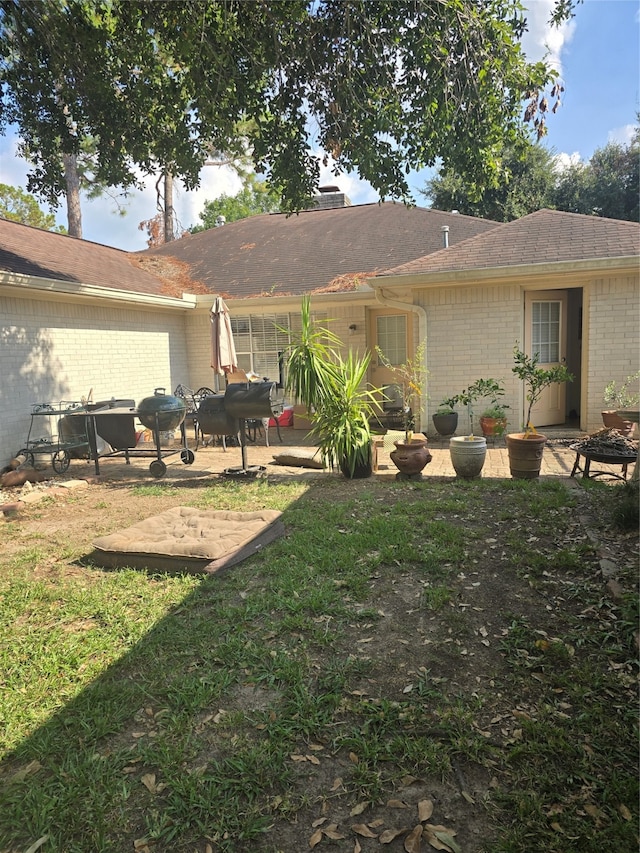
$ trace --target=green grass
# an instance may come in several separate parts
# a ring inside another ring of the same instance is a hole
[[[221,577],[153,576],[131,570],[107,572],[74,561],[76,548],[54,543],[57,572],[44,578],[37,570],[53,557],[42,542],[20,541],[19,521],[10,532],[15,554],[0,564],[0,850],[23,851],[46,834],[46,853],[120,853],[146,838],[156,853],[248,850],[293,853],[306,848],[311,824],[323,810],[341,809],[346,834],[356,802],[382,809],[410,776],[435,791],[443,783],[459,787],[462,771],[487,781],[468,823],[484,829],[483,849],[490,853],[590,853],[637,848],[636,650],[637,598],[632,570],[625,579],[629,590],[615,603],[604,594],[594,546],[575,523],[578,511],[600,519],[611,495],[604,487],[573,492],[554,482],[344,483],[336,478],[316,485],[227,482],[175,492],[182,503],[224,509],[282,509],[287,535]],[[151,499],[168,493],[160,484],[130,489],[121,500]],[[457,815],[462,839],[465,815]]]

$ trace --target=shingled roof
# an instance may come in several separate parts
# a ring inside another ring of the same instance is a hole
[[[327,290],[331,282],[337,282],[335,289],[348,289],[353,286],[354,274],[371,274],[439,250],[443,245],[442,226],[448,225],[450,245],[496,228],[497,223],[468,216],[388,202],[384,203],[302,211],[298,215],[273,214],[257,215],[189,236],[142,253],[146,255],[172,256],[189,264],[192,277],[204,282],[209,290],[231,299],[264,295],[295,295]]]
[[[640,227],[638,223],[542,209],[517,220],[497,226],[489,232],[471,238],[453,247],[436,252],[384,271],[381,276],[417,275],[492,268],[638,256],[640,252]]]
[[[164,285],[162,279],[141,269],[136,256],[118,249],[36,228],[0,218],[0,271],[35,277],[147,294],[162,294]]]

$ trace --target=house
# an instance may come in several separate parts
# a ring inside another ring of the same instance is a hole
[[[478,377],[504,378],[514,427],[522,410],[521,391],[510,372],[514,342],[529,346],[530,317],[537,316],[534,342],[552,343],[544,336],[567,319],[567,364],[576,376],[554,418],[575,412],[583,429],[598,429],[603,385],[632,373],[638,367],[639,225],[544,210],[504,225],[455,214],[388,203],[350,207],[340,198],[323,198],[323,206],[292,216],[281,214],[257,216],[194,235],[151,251],[129,253],[0,219],[0,364],[0,465],[25,445],[33,404],[64,400],[132,398],[138,401],[160,386],[170,392],[179,382],[195,388],[215,382],[210,367],[210,310],[215,294],[223,295],[230,309],[240,365],[272,379],[280,377],[281,354],[299,323],[300,294],[310,293],[314,314],[332,321],[332,328],[349,347],[361,350],[378,346],[391,358],[401,362],[425,338],[429,397],[421,426],[426,427],[440,398],[457,393]],[[369,380],[378,387],[390,383],[384,367],[373,361]]]
[[[282,214],[258,216],[193,236],[158,249],[134,254],[0,219],[0,362],[3,368],[0,389],[0,465],[4,465],[27,442],[33,405],[83,400],[142,399],[159,387],[171,392],[179,383],[197,388],[216,384],[210,365],[210,310],[215,293],[223,293],[232,309],[241,365],[278,379],[278,355],[290,340],[277,327],[294,328],[299,321],[300,293],[313,292],[317,314],[336,319],[336,332],[349,336],[349,344],[367,345],[366,321],[376,297],[365,281],[375,272],[416,258],[442,247],[442,227],[455,218],[455,242],[496,227],[494,222],[393,204],[350,206],[342,193],[323,193],[317,208],[291,217]],[[34,428],[45,434],[50,426],[38,417]]]
[[[569,418],[590,433],[602,427],[603,388],[612,378],[619,381],[640,367],[640,224],[549,210],[541,210],[455,245],[391,269],[370,281],[380,303],[398,309],[402,306],[419,330],[417,338],[427,340],[426,357],[429,374],[429,407],[432,412],[442,398],[454,395],[479,377],[505,379],[506,401],[511,407],[509,429],[518,432],[524,417],[523,389],[511,371],[513,348],[516,343],[529,354],[540,352],[542,364],[564,363],[575,377],[569,385],[554,386],[533,411],[533,422],[538,426],[562,424]],[[469,428],[463,417],[460,429]]]

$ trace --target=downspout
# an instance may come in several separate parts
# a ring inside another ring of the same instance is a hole
[[[417,319],[418,327],[418,339],[419,343],[425,340],[425,360],[427,355],[426,343],[427,339],[427,319],[426,310],[421,306],[413,303],[405,302],[389,297],[384,294],[382,285],[377,285],[373,279],[369,279],[369,283],[374,289],[377,301],[383,305],[403,311],[413,313]],[[426,406],[427,394],[427,376],[425,375],[422,385],[421,394]],[[424,432],[423,424],[421,419],[421,431]]]

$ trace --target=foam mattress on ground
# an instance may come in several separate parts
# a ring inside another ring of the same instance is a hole
[[[95,549],[91,559],[99,565],[113,567],[131,566],[160,571],[210,573],[244,560],[284,533],[284,527],[280,519],[281,512],[274,510],[247,512],[204,510],[185,506],[171,509],[137,523],[127,528],[96,539],[93,544]]]

